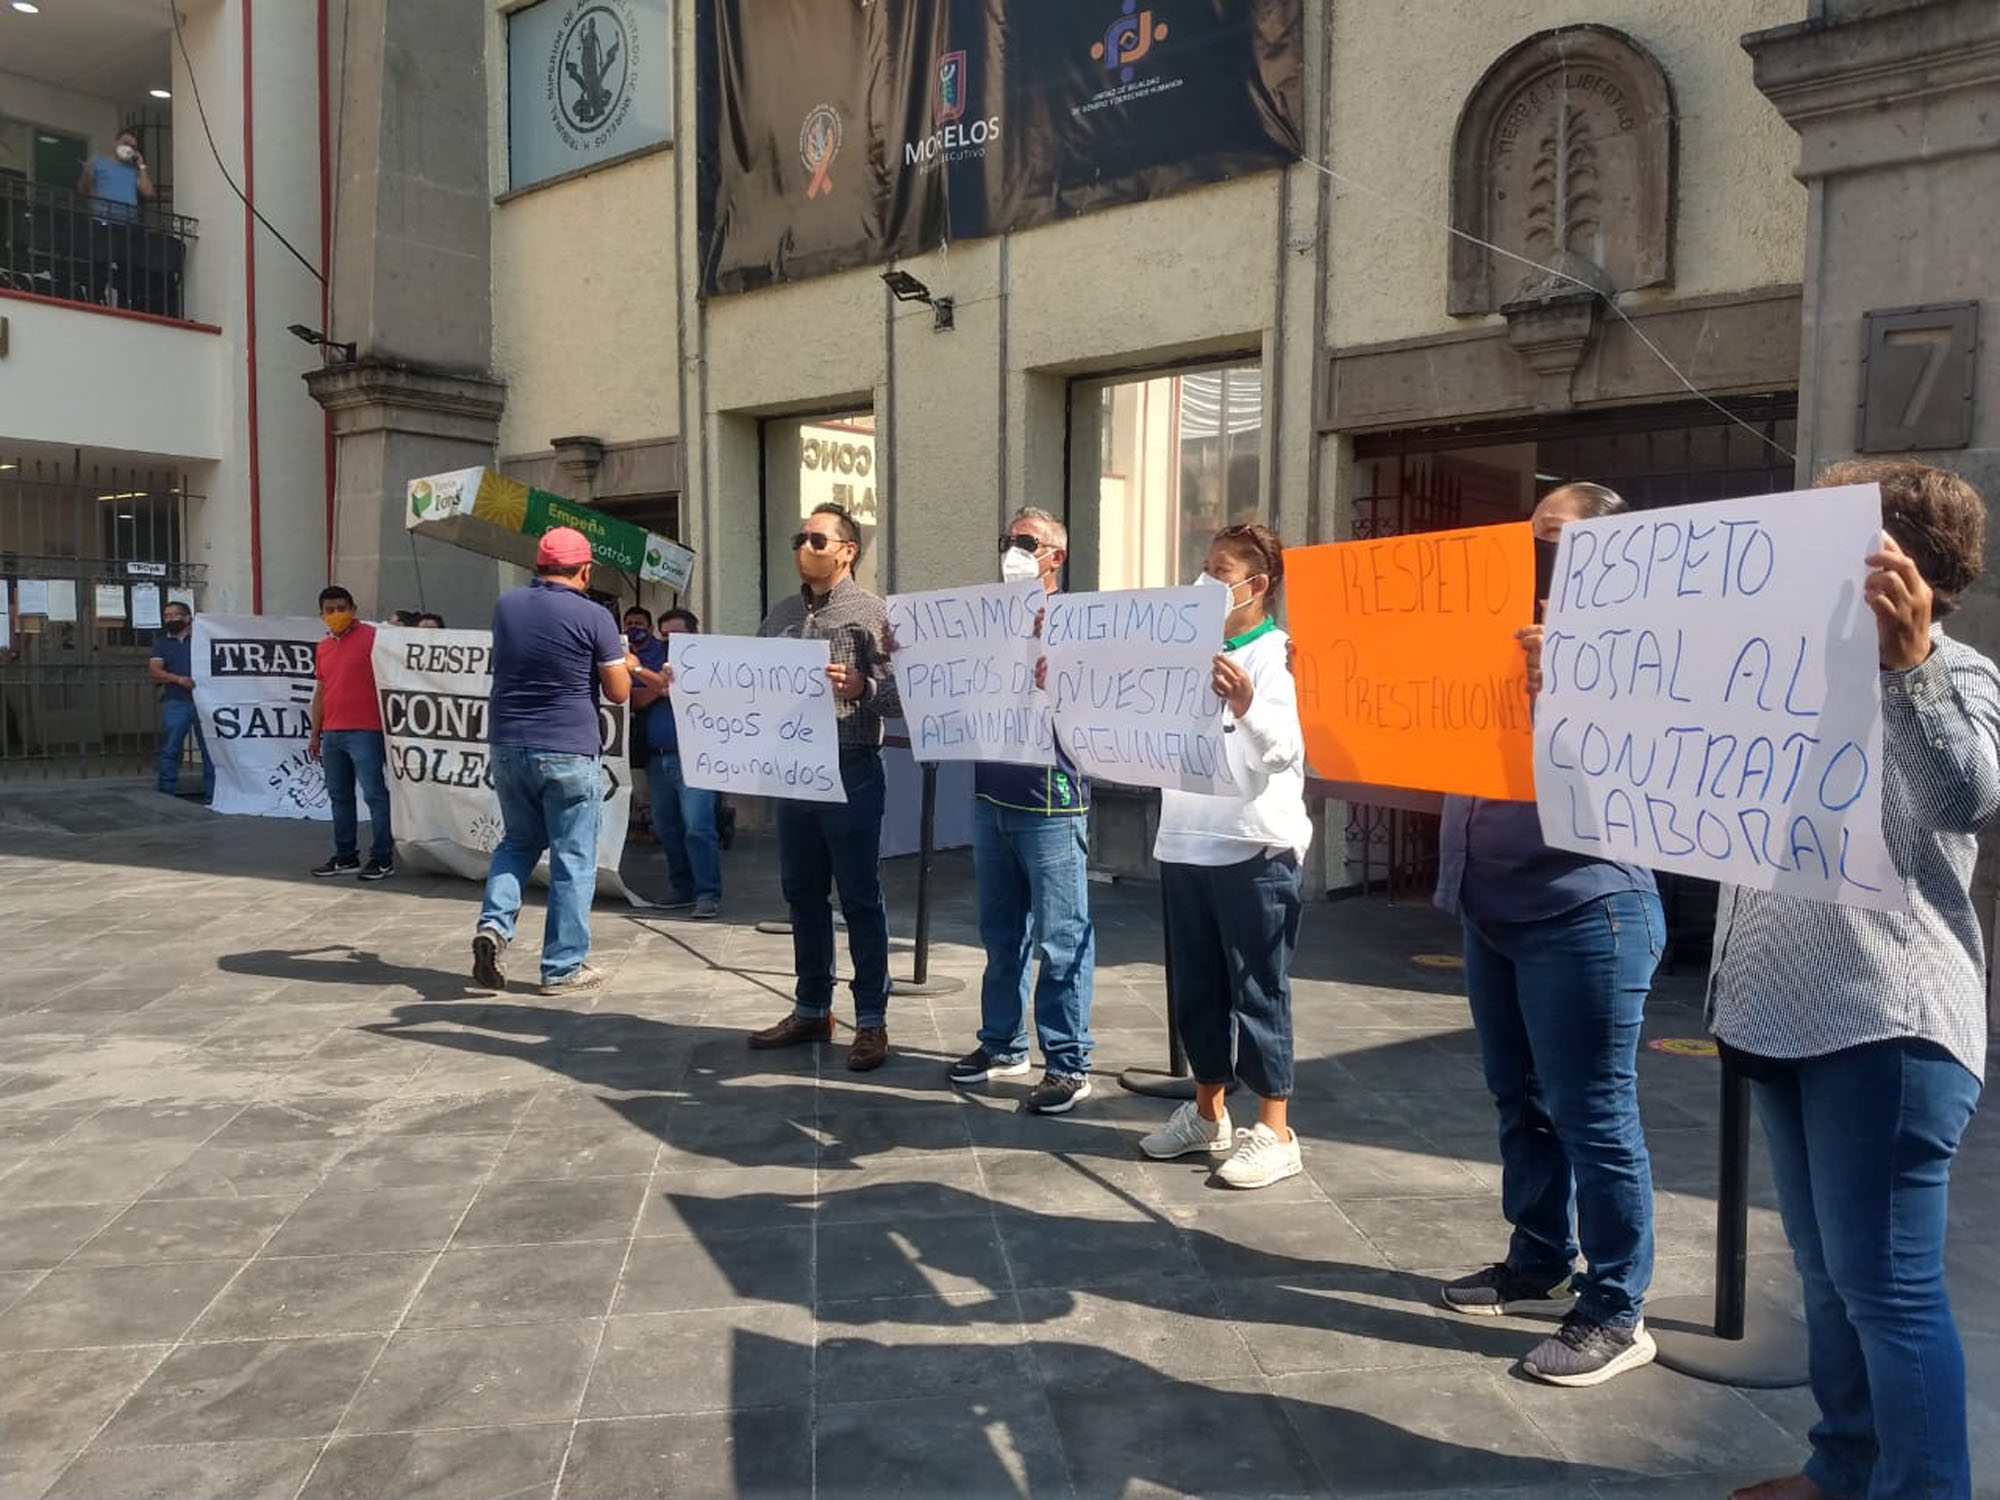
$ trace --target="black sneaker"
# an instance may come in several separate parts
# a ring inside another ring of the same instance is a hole
[[[1447,1284],[1441,1289],[1443,1305],[1462,1314],[1482,1316],[1502,1316],[1516,1305],[1559,1302],[1571,1296],[1571,1281],[1567,1273],[1552,1285],[1525,1277],[1504,1264],[1496,1264]]]
[[[998,1060],[982,1047],[974,1050],[953,1064],[947,1072],[950,1083],[963,1086],[973,1085],[995,1078],[1021,1076],[1030,1072],[1030,1064],[1026,1056],[1010,1061]]]
[[[1556,1333],[1540,1342],[1521,1362],[1522,1372],[1551,1385],[1577,1388],[1597,1386],[1626,1371],[1653,1362],[1657,1345],[1642,1323],[1626,1328],[1595,1323],[1574,1314],[1567,1318]]]
[[[1065,1113],[1091,1094],[1091,1081],[1088,1074],[1061,1074],[1050,1071],[1030,1092],[1021,1106],[1026,1112],[1048,1115]]]
[[[310,873],[315,877],[324,878],[358,873],[361,869],[361,863],[358,856],[345,856],[335,855],[320,866],[314,867]]]
[[[503,960],[509,941],[493,928],[479,928],[473,940],[473,980],[482,988],[499,991],[507,987]]]
[[[393,860],[378,860],[372,859],[360,870],[358,878],[365,882],[379,881],[386,878],[394,873]]]

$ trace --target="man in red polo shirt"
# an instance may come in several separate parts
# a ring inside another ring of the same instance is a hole
[[[317,682],[312,702],[308,754],[322,763],[332,811],[335,850],[331,859],[311,871],[317,878],[357,873],[361,881],[378,881],[393,873],[394,846],[386,775],[383,727],[372,665],[375,627],[358,621],[355,602],[346,589],[332,585],[320,593],[320,612],[329,634],[318,643],[316,658]],[[357,779],[368,804],[372,837],[371,854],[365,867],[359,859],[356,796]]]

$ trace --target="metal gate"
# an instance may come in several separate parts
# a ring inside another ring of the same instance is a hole
[[[149,773],[157,760],[160,726],[159,691],[146,672],[160,607],[174,594],[193,601],[199,593],[203,568],[184,562],[188,507],[182,476],[173,468],[0,452],[0,578],[5,584],[5,640],[0,645],[0,780],[127,777]]]

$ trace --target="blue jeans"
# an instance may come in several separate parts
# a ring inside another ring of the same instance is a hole
[[[385,739],[381,731],[325,731],[321,734],[321,762],[330,801],[336,856],[354,858],[358,853],[357,780],[368,806],[371,829],[371,860],[385,864],[393,861],[394,847],[389,794],[385,771]]]
[[[1503,1214],[1514,1227],[1506,1264],[1524,1276],[1553,1283],[1569,1274],[1580,1249],[1587,1269],[1577,1280],[1579,1316],[1621,1328],[1638,1323],[1654,1260],[1652,1175],[1638,1107],[1636,1064],[1645,1000],[1664,944],[1664,913],[1655,894],[1620,891],[1549,919],[1511,923],[1464,923],[1467,988],[1487,1084],[1497,1108],[1503,1172]]]
[[[157,765],[157,790],[173,796],[177,791],[185,740],[191,731],[200,753],[204,796],[213,799],[216,772],[206,750],[195,703],[190,698],[162,698],[162,736]]]
[[[589,915],[594,893],[603,794],[599,756],[494,746],[490,761],[506,832],[491,858],[478,925],[511,940],[526,884],[545,850],[550,858],[550,882],[540,972],[545,985],[570,976],[582,965],[590,949]]]
[[[986,955],[978,1045],[995,1058],[1011,1062],[1027,1057],[1029,1041],[1026,1023],[1032,965],[1040,958],[1033,991],[1033,1017],[1046,1068],[1053,1073],[1081,1076],[1089,1073],[1092,1045],[1089,1029],[1095,949],[1087,886],[1087,818],[1080,814],[1050,815],[1002,807],[981,799],[975,803],[974,850],[980,932]]]
[[[648,776],[653,826],[667,862],[672,890],[677,898],[719,899],[721,895],[720,839],[717,823],[717,794],[711,790],[690,787],[683,779],[677,752],[659,752],[649,757]]]
[[[1964,1360],[1946,1291],[1944,1271],[1949,1166],[1978,1098],[1979,1081],[1941,1048],[1914,1039],[1880,1042],[1776,1067],[1752,1088],[1769,1144],[1783,1222],[1804,1287],[1811,1386],[1821,1411],[1806,1472],[1821,1487],[1846,1500],[1969,1500],[1971,1489]]]
[[[837,887],[848,930],[857,1028],[884,1026],[890,986],[886,910],[879,878],[879,854],[885,790],[884,772],[878,752],[843,756],[839,765],[848,800],[844,804],[787,800],[776,802],[781,887],[790,912],[795,964],[795,1015],[814,1020],[831,1015],[835,968],[835,939],[828,887]]]
[[[1206,1085],[1226,1084],[1235,1079],[1263,1099],[1289,1098],[1294,1084],[1290,975],[1302,914],[1301,875],[1297,858],[1289,851],[1274,857],[1258,856],[1227,866],[1161,863],[1169,1007],[1196,1082]]]

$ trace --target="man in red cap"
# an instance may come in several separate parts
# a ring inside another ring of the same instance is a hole
[[[540,973],[542,995],[557,996],[591,990],[603,982],[602,972],[585,962],[590,947],[589,912],[594,895],[602,795],[598,693],[614,705],[629,699],[632,661],[611,614],[587,596],[592,556],[589,540],[577,530],[561,526],[544,533],[538,545],[535,580],[501,598],[493,614],[493,671],[488,723],[492,773],[506,832],[492,856],[473,946],[473,977],[485,988],[505,988],[504,955],[513,935],[525,885],[545,850],[549,855],[550,883]]]

